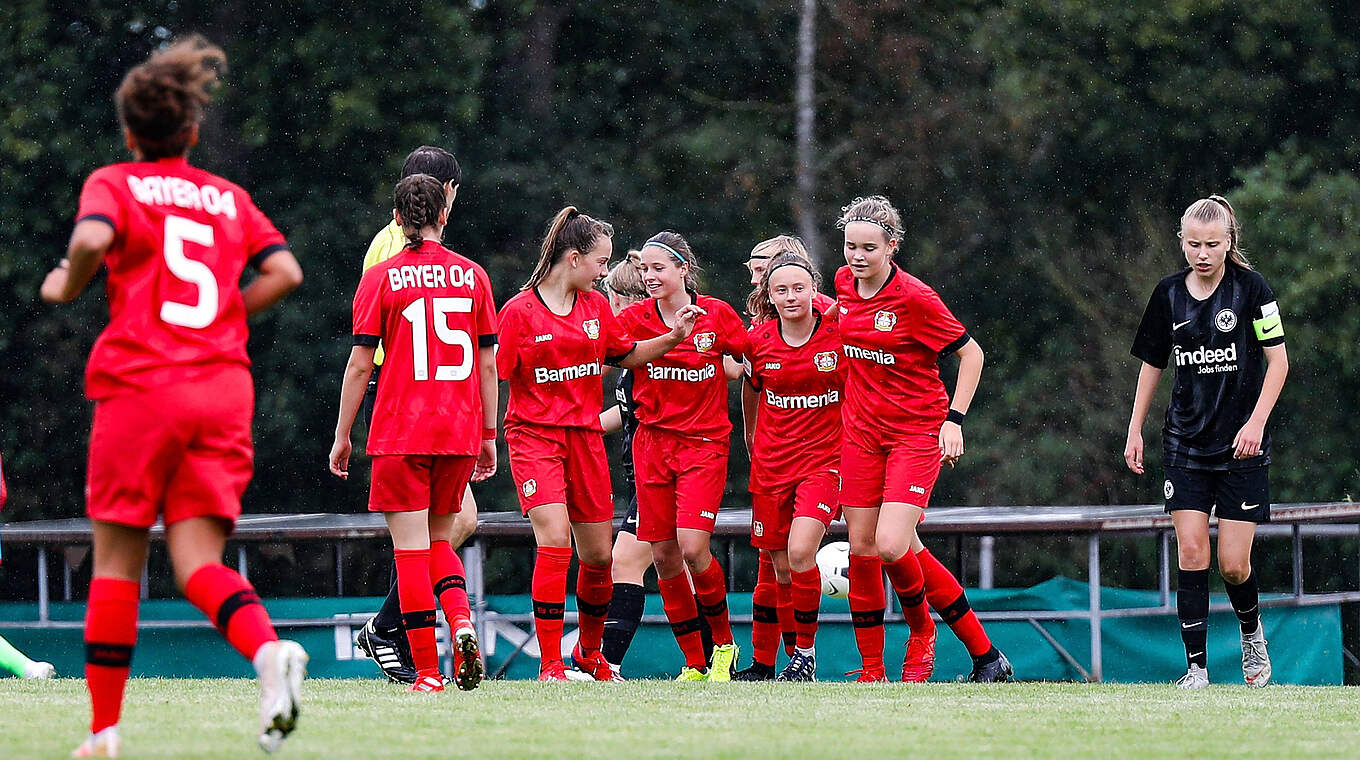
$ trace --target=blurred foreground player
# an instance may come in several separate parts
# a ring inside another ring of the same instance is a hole
[[[260,746],[273,752],[295,727],[307,655],[296,642],[280,641],[254,587],[221,563],[225,542],[241,510],[240,500],[254,469],[251,433],[254,393],[246,347],[246,317],[266,309],[300,284],[303,273],[279,232],[240,186],[188,164],[186,155],[198,141],[200,119],[226,59],[221,50],[196,35],[156,52],[125,75],[114,100],[133,161],[99,168],[85,182],[66,259],[44,279],[40,296],[49,303],[66,303],[77,297],[104,263],[111,320],[93,346],[86,373],[86,395],[95,402],[87,478],[87,510],[93,526],[94,564],[85,624],[86,676],[93,709],[90,737],[72,753],[78,757],[118,755],[118,722],[137,631],[139,581],[146,559],[149,527],[161,516],[177,586],[213,622],[229,643],[254,664],[260,683]],[[245,288],[238,286],[247,263],[260,272]]]
[[[49,679],[55,675],[55,667],[50,663],[31,660],[0,636],[0,667],[21,678],[34,679]],[[7,499],[7,490],[4,478],[2,464],[0,464],[0,509],[4,506]]]
[[[484,480],[495,473],[497,394],[495,375],[496,316],[489,278],[481,267],[438,243],[449,215],[444,186],[430,175],[415,174],[400,181],[394,192],[395,215],[408,241],[402,253],[365,271],[355,294],[353,322],[354,345],[342,381],[340,410],[329,462],[330,472],[347,479],[351,448],[350,433],[373,368],[373,357],[380,340],[387,349],[386,369],[380,381],[366,449],[372,460],[369,510],[383,513],[393,542],[401,609],[417,677],[410,692],[443,692],[435,640],[436,594],[454,633],[454,681],[463,691],[477,687],[482,677],[482,666],[463,581],[463,568],[450,543],[453,522],[469,480]]]

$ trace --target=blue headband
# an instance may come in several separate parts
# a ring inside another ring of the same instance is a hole
[[[678,262],[684,264],[688,263],[687,259],[670,246],[658,241],[648,241],[643,247],[653,246],[660,247],[674,256]]]

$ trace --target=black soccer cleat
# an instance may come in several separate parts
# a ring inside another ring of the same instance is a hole
[[[758,662],[754,662],[747,668],[733,672],[731,676],[731,681],[745,681],[749,682],[760,681],[771,681],[775,679],[776,673],[773,666],[764,665]]]
[[[816,682],[816,667],[815,656],[795,650],[784,670],[774,679],[782,682]]]
[[[1013,669],[1006,656],[997,650],[997,657],[988,663],[976,664],[973,670],[968,677],[968,682],[985,683],[998,683],[1011,681],[1014,674]]]
[[[380,630],[374,625],[374,618],[370,618],[356,637],[356,642],[361,650],[375,662],[384,675],[394,682],[405,684],[414,684],[417,678],[411,655],[404,631],[400,628]]]

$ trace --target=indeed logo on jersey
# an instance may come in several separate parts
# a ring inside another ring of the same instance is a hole
[[[594,361],[561,368],[553,368],[535,367],[534,372],[536,383],[562,382],[576,380],[584,377],[601,375],[602,371],[601,363]]]
[[[711,363],[700,368],[688,368],[669,366],[659,366],[649,363],[647,367],[648,378],[652,380],[670,380],[684,382],[702,382],[716,377],[716,368]]]
[[[475,283],[475,274],[473,269],[452,265],[448,267],[446,280],[445,270],[442,266],[434,264],[420,264],[388,268],[387,273],[391,290],[395,292],[407,287],[424,287],[429,288],[442,287],[473,287]]]
[[[833,389],[821,394],[784,396],[774,394],[771,390],[766,389],[766,401],[768,405],[782,410],[797,409],[816,409],[839,403],[840,399],[839,391]]]
[[[1182,350],[1178,345],[1173,348],[1174,361],[1177,367],[1197,365],[1197,374],[1208,374],[1224,372],[1235,372],[1238,368],[1236,364],[1237,359],[1236,344],[1234,343],[1225,349],[1214,349],[1203,346],[1191,351]]]
[[[868,349],[848,344],[843,344],[843,350],[846,358],[868,360],[886,366],[891,366],[896,364],[896,359],[893,354],[883,351],[875,349]]]
[[[234,194],[231,190],[223,191],[212,185],[200,186],[184,178],[159,176],[143,177],[127,176],[127,182],[134,197],[139,203],[146,205],[172,205],[180,208],[206,211],[214,215],[224,215],[231,219],[238,217]]]

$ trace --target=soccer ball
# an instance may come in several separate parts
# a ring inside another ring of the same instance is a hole
[[[815,558],[822,580],[822,590],[825,595],[837,599],[847,599],[849,592],[849,582],[848,573],[850,548],[848,542],[838,541],[823,546],[817,553]]]

